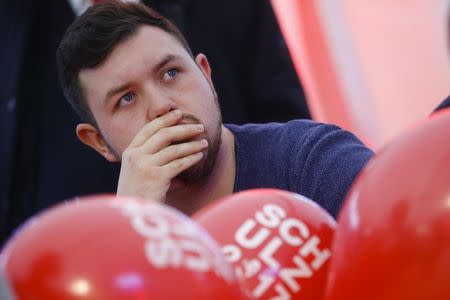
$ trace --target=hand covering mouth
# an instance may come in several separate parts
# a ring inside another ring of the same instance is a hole
[[[170,144],[176,145],[174,144],[179,144],[193,141],[198,140],[200,140],[204,138],[204,133],[199,133],[199,134],[192,136],[189,137],[184,139],[174,141]],[[196,118],[187,116],[188,117],[183,117],[183,119],[179,121],[176,125],[189,125],[193,124],[193,125],[197,124],[201,124]]]

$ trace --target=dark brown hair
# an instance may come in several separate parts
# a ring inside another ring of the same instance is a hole
[[[65,33],[57,49],[56,56],[59,78],[65,97],[82,120],[98,127],[91,111],[83,94],[78,75],[81,70],[87,68],[94,68],[103,62],[117,45],[125,41],[134,35],[141,26],[146,25],[158,27],[176,38],[193,58],[192,52],[183,35],[175,25],[154,10],[140,3],[125,3],[118,1],[111,0],[100,2],[92,6],[72,23]]]

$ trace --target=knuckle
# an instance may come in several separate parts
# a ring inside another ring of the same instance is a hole
[[[176,169],[180,169],[184,167],[185,165],[185,164],[184,160],[178,160],[174,162],[174,168]]]
[[[183,150],[183,146],[180,144],[181,145],[176,145],[171,148],[172,156],[177,157],[182,154]]]
[[[153,131],[154,133],[154,124],[150,123],[148,123],[140,130],[136,136],[140,136],[144,135],[147,136],[152,134]]]
[[[166,123],[164,118],[163,118],[160,117],[155,119],[150,122],[155,128],[159,128],[163,127]]]
[[[125,164],[129,170],[133,170],[133,172],[135,172],[140,175],[147,175],[148,171],[152,169],[148,167],[148,163],[144,160],[139,151],[138,148],[130,148],[132,149],[127,149],[123,152],[122,157],[122,164]]]
[[[163,128],[159,130],[159,135],[162,137],[160,138],[167,139],[170,135],[170,128]]]
[[[135,149],[131,148],[128,148],[124,150],[122,154],[122,163],[129,164],[133,164],[134,160],[135,161],[137,154]]]

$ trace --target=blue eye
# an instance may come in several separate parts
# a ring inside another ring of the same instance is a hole
[[[173,78],[177,76],[178,72],[179,71],[175,69],[171,69],[167,71],[166,72],[167,76],[170,76],[168,77]]]
[[[133,98],[133,94],[129,93],[126,94],[121,98],[127,102],[130,102]]]
[[[122,98],[124,100],[128,102],[131,102],[129,101],[133,100],[134,95],[130,93],[125,94]]]
[[[128,92],[121,97],[119,102],[118,105],[126,105],[128,104],[134,100],[135,94],[131,92]]]

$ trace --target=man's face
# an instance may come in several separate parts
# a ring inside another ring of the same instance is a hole
[[[205,176],[205,168],[210,169],[214,163],[220,142],[221,132],[221,117],[217,101],[217,97],[211,81],[208,61],[204,55],[199,55],[194,61],[176,38],[157,27],[147,26],[142,26],[135,35],[117,46],[100,66],[92,69],[85,69],[80,72],[79,77],[85,97],[99,128],[101,138],[107,146],[109,153],[104,153],[94,146],[101,153],[109,160],[120,160],[121,155],[141,128],[149,122],[173,109],[180,109],[183,113],[182,123],[202,123],[206,129],[203,137],[209,141],[209,146],[202,161],[181,175],[184,180],[192,180]]]

